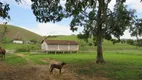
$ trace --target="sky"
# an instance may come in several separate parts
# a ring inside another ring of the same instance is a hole
[[[54,23],[49,22],[47,23],[40,23],[36,21],[36,18],[33,13],[31,9],[31,4],[32,4],[31,0],[23,0],[22,4],[19,4],[14,1],[16,0],[0,0],[5,3],[9,3],[10,5],[10,11],[9,13],[11,17],[11,20],[8,21],[8,24],[18,26],[25,29],[29,30],[38,34],[42,36],[55,35],[67,35],[76,34],[80,33],[83,29],[82,27],[79,27],[78,31],[72,32],[70,29],[69,24],[71,20],[71,19],[67,18],[69,19],[64,19],[60,22]],[[128,6],[128,8],[136,9],[137,10],[137,14],[139,18],[142,18],[142,1],[140,4],[140,0],[127,0],[126,3]],[[120,37],[123,38],[134,38],[129,35],[129,31],[128,30],[126,31],[125,32],[124,36]],[[112,9],[113,9],[114,3],[115,5],[115,0],[112,0],[110,4],[109,3],[109,8]],[[0,23],[3,23],[3,20],[1,20]]]

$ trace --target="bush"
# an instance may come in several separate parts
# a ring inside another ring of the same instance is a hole
[[[2,39],[2,43],[11,43],[12,41],[12,39],[5,37]]]
[[[16,52],[30,52],[32,50],[40,50],[40,46],[36,45],[25,45],[25,46],[17,48],[16,47]]]
[[[134,40],[130,39],[128,39],[127,42],[127,44],[134,45]]]
[[[16,52],[29,52],[30,51],[29,48],[25,47],[19,47],[21,48],[16,48]]]

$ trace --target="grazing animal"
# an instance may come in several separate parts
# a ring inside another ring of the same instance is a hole
[[[62,69],[64,65],[65,65],[67,64],[63,62],[60,64],[51,64],[50,68],[50,72],[51,74],[54,68],[59,69],[59,73],[61,74],[61,69]]]
[[[4,58],[5,60],[5,53],[6,53],[5,49],[4,49],[0,47],[0,56],[2,60]]]

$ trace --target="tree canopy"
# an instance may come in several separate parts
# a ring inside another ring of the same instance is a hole
[[[140,46],[141,45],[140,42],[142,40],[139,40],[139,36],[142,36],[142,19],[141,18],[139,19],[135,19],[135,20],[134,24],[130,27],[131,36],[135,36],[137,40],[137,42],[136,46]]]
[[[1,2],[0,3],[0,17],[2,17],[4,19],[10,19],[10,17],[8,11],[10,10],[9,5],[10,4],[5,3],[5,4]]]
[[[112,1],[110,0],[69,0],[63,1],[66,3],[62,5],[61,0],[51,0],[53,1],[45,0],[30,0],[33,2],[32,7],[33,12],[36,17],[37,21],[42,22],[56,22],[60,21],[64,18],[72,18],[72,20],[70,23],[70,29],[74,31],[75,30],[77,30],[77,26],[83,26],[84,28],[83,32],[79,35],[79,38],[82,38],[86,40],[87,42],[88,38],[92,38],[94,43],[97,45],[97,63],[102,63],[104,62],[102,52],[102,43],[103,39],[111,40],[112,39],[112,35],[119,39],[120,39],[120,36],[122,36],[125,30],[132,25],[134,17],[135,17],[134,12],[135,14],[135,10],[131,9],[127,10],[127,5],[123,5],[126,0],[116,0],[116,3],[114,7],[114,10],[112,11],[108,8],[108,4]]]
[[[138,37],[136,36],[142,36],[142,19],[136,19],[134,24],[130,29],[130,31],[132,31],[131,35],[134,36]]]
[[[6,19],[10,19],[10,17],[9,12],[10,8],[8,3],[2,3],[0,0],[0,18]],[[14,0],[18,3],[20,3],[22,1],[20,0]]]

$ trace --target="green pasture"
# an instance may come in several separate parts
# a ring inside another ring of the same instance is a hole
[[[87,44],[84,40],[82,40],[78,39],[76,35],[73,35],[69,36],[60,36],[50,37],[47,39],[56,40],[73,40],[78,42],[80,51],[84,51],[82,52],[87,51],[89,52],[96,51],[96,46],[92,45],[93,46],[89,46],[89,42],[90,44],[92,42],[91,38]],[[121,44],[123,43],[119,43],[113,44],[111,41],[103,40],[103,45],[102,43],[103,51],[107,51],[122,50],[135,50],[136,48],[136,46],[133,46],[125,43]],[[33,47],[37,50],[40,50],[41,45],[39,44],[15,44],[11,43],[1,44],[0,42],[0,46],[5,48],[6,49],[15,49],[24,48]],[[139,48],[139,50],[142,50],[142,48]]]
[[[96,52],[87,52],[81,53],[63,54],[56,54],[38,53],[20,52],[21,53],[8,54],[6,55],[6,59],[3,61],[9,64],[15,65],[18,64],[23,64],[23,65],[27,64],[25,57],[26,59],[27,58],[34,64],[47,65],[48,63],[49,62],[44,62],[41,60],[52,59],[65,62],[68,64],[69,68],[80,76],[84,75],[89,76],[99,76],[106,77],[112,80],[142,80],[142,54],[140,50],[119,50],[115,51],[104,51],[104,58],[106,62],[105,64],[97,64],[95,63],[96,57]],[[18,54],[23,54],[24,56],[25,58],[16,56]]]
[[[79,53],[55,54],[51,54],[36,52],[23,52],[19,51],[15,53],[10,54],[6,54],[6,59],[4,60],[0,60],[2,61],[9,64],[10,65],[23,65],[30,64],[27,62],[27,58],[33,64],[47,65],[50,63],[42,61],[48,59],[52,59],[64,62],[66,62],[70,70],[76,73],[77,75],[82,76],[86,75],[84,76],[94,77],[92,76],[101,77],[105,77],[110,79],[111,80],[142,80],[142,48],[137,48],[136,46],[132,46],[127,44],[117,43],[114,45],[113,46],[112,42],[105,40],[103,42],[103,52],[106,63],[102,64],[97,64],[95,63],[96,57],[96,46],[90,46],[82,40],[76,39],[78,38],[74,35],[70,36],[59,36],[49,39],[62,40],[74,40],[78,42],[80,47],[80,49]],[[33,49],[38,51],[39,49],[40,51],[40,44],[15,44],[9,43],[11,44],[0,44],[0,46],[4,47],[6,49],[27,49],[27,48],[31,50]],[[19,56],[16,55],[21,54],[25,55],[23,57]]]
[[[10,50],[14,49],[23,48],[34,47],[38,48],[39,51],[40,47],[40,44],[16,44],[12,43],[9,43],[5,44],[0,44],[0,46],[6,49]]]

